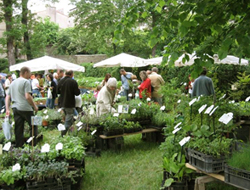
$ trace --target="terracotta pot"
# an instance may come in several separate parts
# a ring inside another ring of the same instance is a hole
[[[42,123],[43,126],[48,126],[48,121],[47,120],[43,120]]]

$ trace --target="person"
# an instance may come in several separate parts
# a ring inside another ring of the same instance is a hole
[[[192,95],[191,97],[199,96],[201,95],[208,96],[213,95],[215,99],[215,93],[213,84],[212,79],[206,76],[207,72],[206,68],[203,68],[203,70],[200,75],[197,79],[195,79],[193,86]]]
[[[94,97],[97,99],[99,93],[102,87],[101,85],[98,85],[95,91],[94,92]]]
[[[39,81],[38,80],[39,76],[36,72],[35,76],[36,77],[32,79],[32,93],[34,97],[41,97],[41,95],[40,90],[44,89],[40,86],[39,85]]]
[[[151,70],[147,70],[146,72],[148,76],[153,72]]]
[[[46,107],[51,108],[49,109],[53,109],[55,104],[55,100],[57,96],[57,86],[55,82],[53,80],[53,75],[51,74],[47,74],[46,77],[48,81],[48,89],[47,96]]]
[[[58,80],[57,82],[58,76],[59,75],[55,72],[54,74],[53,72],[53,80],[56,84],[57,86],[58,84]]]
[[[58,69],[57,72],[57,82],[59,83],[60,80],[65,77],[65,75],[64,70]]]
[[[145,98],[151,98],[151,81],[148,77],[146,71],[141,71],[140,74],[139,74],[142,81],[141,85],[138,86],[139,91],[139,95],[140,99]],[[143,92],[145,92],[146,97],[144,96],[143,98]]]
[[[39,90],[42,97],[46,96],[45,95],[44,90],[43,86],[44,88],[44,79],[42,74],[38,74],[37,80],[39,81],[39,85],[41,88]]]
[[[12,100],[12,108],[14,116],[15,126],[15,133],[16,147],[22,147],[24,143],[24,121],[28,122],[30,131],[30,136],[34,135],[34,137],[38,136],[37,135],[37,126],[34,126],[34,134],[32,134],[32,128],[31,117],[35,115],[34,114],[33,111],[37,112],[38,108],[34,102],[32,96],[30,95],[31,91],[30,81],[29,83],[28,79],[31,77],[31,72],[29,68],[27,67],[22,67],[20,71],[20,77],[11,83],[8,94],[6,96],[6,102],[5,100],[6,108],[6,116],[10,116],[10,100]],[[36,143],[35,137],[34,140],[34,146]]]
[[[75,96],[76,96],[80,95],[80,91],[78,87],[78,83],[73,79],[72,80],[73,75],[73,71],[72,70],[68,70],[65,74],[66,76],[61,79],[58,84],[58,94],[60,94],[59,99],[60,105],[58,105],[62,108],[63,108],[65,115],[65,123],[64,123],[66,130],[65,130],[61,132],[61,136],[67,135],[66,134],[67,132],[70,127],[73,123],[73,119],[75,106]]]
[[[129,79],[130,81],[133,74],[131,72],[127,72],[123,69],[120,70],[122,84],[123,92],[124,92],[123,95],[126,96],[127,102],[129,99],[128,95],[129,93],[130,86],[129,83]]]
[[[96,102],[96,113],[98,117],[104,114],[109,113],[114,113],[117,111],[112,107],[113,101],[113,95],[116,90],[117,86],[117,81],[115,78],[111,77],[108,81],[106,85],[103,87],[102,88],[99,93]]]
[[[105,77],[101,84],[103,88],[104,85],[105,86],[109,78],[111,78],[111,74],[107,73],[105,76]]]
[[[5,92],[7,95],[8,93],[10,84],[12,83],[12,74],[11,76],[10,74],[6,76],[6,79],[4,84]]]
[[[186,90],[188,90],[188,94],[191,95],[188,97],[191,97],[192,93],[193,85],[194,81],[195,80],[191,78],[191,75],[188,76],[189,81],[187,87],[186,85]]]
[[[0,110],[1,112],[0,113],[2,113],[2,110],[5,105],[5,92],[3,84],[0,82]],[[2,77],[0,74],[0,79],[1,81]],[[5,108],[4,111],[5,113]]]
[[[132,91],[132,97],[136,99],[139,99],[139,92],[138,85],[142,84],[140,83],[142,82],[138,80],[136,75],[132,75],[131,78],[133,86]]]
[[[149,77],[151,81],[151,85],[154,89],[151,94],[152,98],[153,101],[158,103],[158,104],[162,106],[163,102],[162,104],[162,94],[159,93],[160,87],[165,84],[165,82],[161,75],[158,74],[158,68],[156,67],[151,68],[152,72],[149,76]]]

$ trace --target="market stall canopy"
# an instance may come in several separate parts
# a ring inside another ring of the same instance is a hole
[[[93,65],[93,67],[143,67],[148,65],[145,62],[146,60],[142,58],[131,55],[124,53],[122,53],[117,55],[99,62]]]
[[[21,63],[10,66],[10,71],[14,71],[19,70],[23,67],[25,66],[29,68],[30,68],[31,72],[46,70],[53,70],[57,69],[70,70],[82,72],[85,72],[85,68],[76,64],[71,63],[66,61],[48,56],[44,56],[39,58],[34,59]]]
[[[244,59],[241,59],[237,57],[230,55],[229,55],[225,58],[221,60],[219,60],[218,55],[215,54],[213,57],[214,57],[214,62],[218,64],[227,64],[242,65],[248,65],[249,61],[248,63],[248,60]]]
[[[157,58],[146,59],[145,63],[148,65],[160,65],[162,63],[163,59],[163,57],[155,57]]]

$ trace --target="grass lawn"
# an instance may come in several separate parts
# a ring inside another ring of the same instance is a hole
[[[84,177],[83,183],[81,185],[82,190],[148,190],[159,190],[161,185],[162,177],[162,154],[157,143],[143,142],[141,139],[141,135],[136,135],[128,136],[124,138],[124,145],[123,149],[119,152],[109,151],[102,151],[101,157],[86,157],[86,174]]]

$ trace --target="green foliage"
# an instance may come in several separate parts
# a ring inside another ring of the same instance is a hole
[[[250,155],[250,149],[249,144],[244,146],[243,147],[240,151],[236,152],[236,151],[232,154],[231,158],[228,159],[228,165],[232,167],[241,169],[245,170],[250,171],[250,167],[248,159]]]
[[[9,64],[7,59],[3,58],[1,58],[0,61],[0,72],[8,72],[8,70]]]
[[[107,116],[105,120],[106,121],[101,122],[100,125],[103,126],[104,126],[104,131],[113,131],[123,129],[123,122],[125,122],[118,119],[120,118],[116,117],[115,117],[111,115],[107,115]]]
[[[12,168],[9,169],[3,170],[2,170],[0,174],[0,184],[7,184],[8,186],[15,183],[15,181],[17,181],[23,178],[23,173],[20,171],[14,171],[13,173]]]

